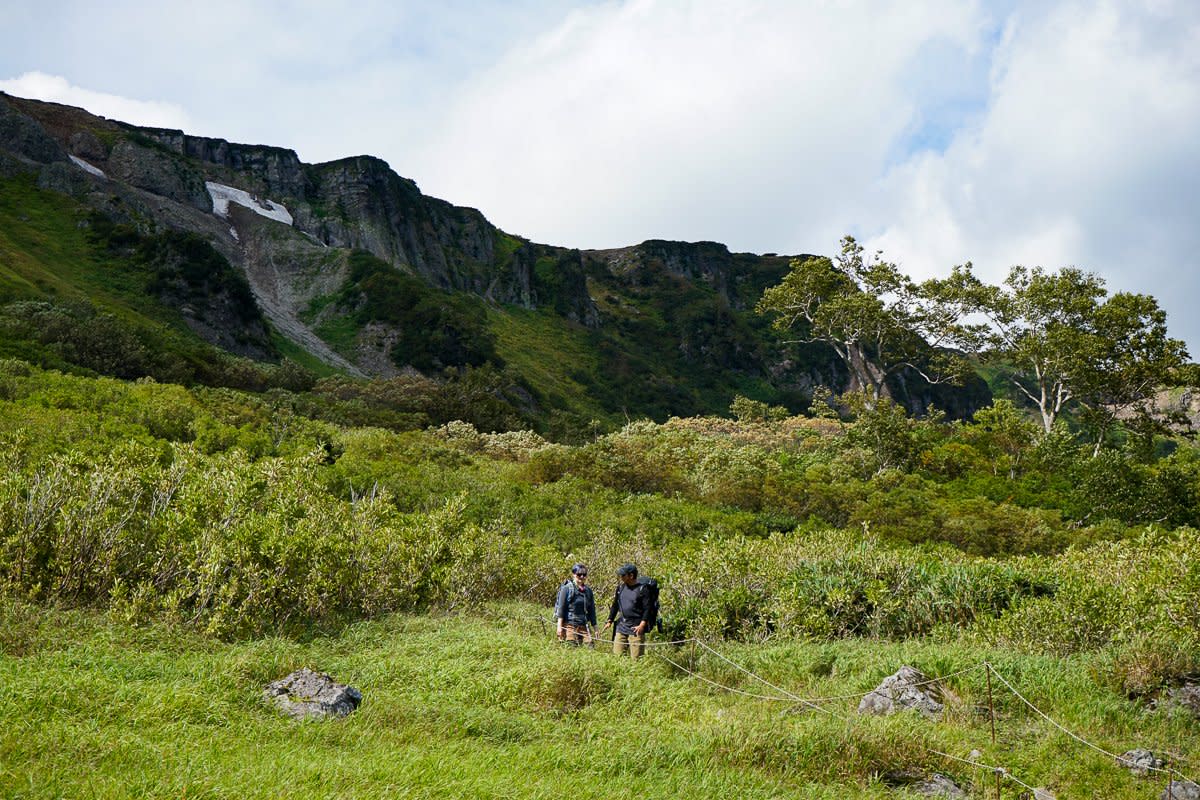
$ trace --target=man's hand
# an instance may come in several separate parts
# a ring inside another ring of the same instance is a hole
[[[608,620],[603,627],[604,630],[606,630],[613,625],[611,620]]]
[[[564,626],[560,622],[557,627],[557,638],[561,639],[565,639],[565,630]]]
[[[644,632],[648,625],[647,621],[643,620],[634,628],[635,635],[641,636]]]

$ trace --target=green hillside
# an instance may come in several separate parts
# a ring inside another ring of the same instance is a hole
[[[601,329],[587,328],[550,309],[528,310],[434,289],[365,253],[355,253],[341,293],[313,303],[311,316],[332,307],[315,331],[337,350],[350,354],[362,327],[383,321],[411,334],[395,348],[403,362],[439,378],[445,369],[468,370],[486,365],[505,371],[507,385],[524,388],[529,400],[505,399],[523,424],[576,435],[598,423],[607,428],[628,414],[658,418],[723,410],[737,393],[798,407],[805,401],[800,392],[782,393],[755,370],[768,337],[761,317],[730,309],[727,301],[713,290],[668,285],[638,288],[623,299],[607,289],[601,307],[612,322]],[[31,175],[0,180],[0,293],[6,327],[1,352],[47,366],[131,378],[150,376],[160,380],[251,388],[298,384],[334,371],[277,332],[271,332],[237,270],[200,238],[166,232],[146,235],[60,193],[37,188]],[[206,341],[180,310],[184,307],[214,314],[213,326],[226,325],[250,357],[235,355]],[[285,354],[292,366],[282,374],[279,365]],[[681,338],[694,349],[680,350]]]
[[[0,178],[0,352],[44,365],[127,378],[152,377],[161,380],[255,388],[285,381],[278,367],[279,356],[243,277],[201,238],[169,232],[147,235],[130,226],[114,224],[109,218],[57,192],[39,189],[31,176]],[[214,326],[233,318],[238,335],[229,346],[246,350],[265,362],[237,356],[209,343],[191,328],[180,309],[186,305],[202,323],[209,312]]]
[[[498,230],[477,211],[428,197],[376,157],[304,165],[293,151],[123,125],[72,108],[0,96],[0,797],[544,797],[905,797],[947,779],[971,797],[1155,797],[1175,778],[1199,776],[1200,616],[1200,450],[1195,441],[1197,372],[1151,296],[1107,292],[1100,277],[1078,270],[1017,269],[1003,286],[988,286],[963,265],[947,279],[917,284],[848,237],[835,259],[730,253],[722,244],[656,241],[596,252],[538,244]],[[631,561],[660,583],[664,623],[639,663],[556,643],[548,608],[571,564],[588,564],[603,622],[619,565]],[[305,665],[361,688],[366,702],[345,720],[296,724],[263,703],[263,685]],[[943,709],[878,717],[858,713],[858,700],[906,664],[934,679]],[[1119,754],[1140,746],[1166,761],[1139,778],[1119,763]]]
[[[1194,774],[1200,720],[1165,699],[1200,669],[1200,619],[1199,459],[1191,446],[1147,464],[1130,452],[1098,459],[1065,440],[1014,444],[1011,425],[911,421],[881,438],[887,408],[850,424],[796,417],[761,423],[712,418],[636,423],[582,445],[552,444],[530,431],[486,434],[461,421],[423,431],[396,432],[327,421],[364,407],[334,391],[260,393],[63,375],[11,360],[0,362],[0,764],[0,793],[16,797],[101,796],[548,796],[574,780],[582,797],[610,796],[613,783],[655,796],[893,797],[935,772],[980,795],[992,790],[991,774],[964,762],[1003,765],[1015,779],[1069,796],[1142,797],[1159,790],[1048,723],[996,680],[997,740],[991,743],[986,662],[1057,723],[1108,752],[1150,746],[1184,774]],[[666,642],[638,664],[555,644],[546,624],[550,597],[570,562],[588,562],[601,599],[611,591],[615,566],[630,558],[662,583]],[[261,705],[261,687],[301,665],[324,670],[364,691],[364,706],[343,721],[295,725]],[[939,723],[912,713],[877,719],[856,714],[857,699],[904,663],[941,677],[954,698]]]

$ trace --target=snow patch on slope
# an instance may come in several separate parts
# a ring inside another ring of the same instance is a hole
[[[106,178],[105,173],[101,170],[93,165],[71,154],[69,157],[74,164],[88,173],[101,178]]]
[[[293,224],[293,218],[287,209],[282,205],[269,200],[260,200],[249,193],[243,190],[206,180],[205,184],[212,198],[214,213],[223,218],[228,218],[229,203],[233,202],[249,209],[260,215],[290,226]]]

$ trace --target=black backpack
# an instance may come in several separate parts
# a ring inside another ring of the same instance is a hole
[[[648,614],[647,621],[647,629],[656,627],[661,634],[662,628],[662,622],[660,618],[659,585],[655,579],[647,577],[640,577],[637,582],[647,600],[646,606]]]

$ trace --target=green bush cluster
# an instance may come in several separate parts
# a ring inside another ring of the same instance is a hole
[[[772,511],[819,526],[862,527],[898,543],[946,542],[966,552],[982,555],[1048,553],[1116,536],[1127,526],[1151,523],[1200,525],[1200,460],[1193,449],[1183,448],[1149,465],[1122,451],[1091,452],[1060,432],[1037,440],[1010,404],[1000,401],[975,423],[947,422],[937,417],[915,421],[890,402],[860,413],[856,421],[831,430],[820,420],[785,428],[778,422],[751,423],[742,428],[777,430],[756,440],[732,434],[727,425],[670,420],[665,426],[640,421],[582,446],[543,449],[530,455],[523,475],[532,482],[550,482],[573,476],[620,491],[676,495],[707,504],[759,512]]]
[[[400,366],[412,366],[422,370],[441,370],[448,367],[481,366],[487,362],[501,367],[503,363],[496,353],[494,336],[486,327],[482,301],[477,298],[437,290],[419,277],[401,272],[391,265],[364,251],[354,251],[349,258],[349,274],[335,301],[357,320],[359,326],[374,322],[383,322],[395,326],[398,337],[391,349],[392,358]]]
[[[589,562],[604,603],[619,564],[632,559],[661,581],[669,631],[754,640],[770,637],[907,637],[970,631],[1000,645],[1066,652],[1124,647],[1121,685],[1139,686],[1182,667],[1159,657],[1147,642],[1200,626],[1200,544],[1193,528],[1163,529],[1132,526],[1150,506],[1110,505],[1127,513],[1081,524],[1072,504],[1104,487],[1078,477],[1084,471],[1136,470],[1144,479],[1119,491],[1172,485],[1174,494],[1158,492],[1154,513],[1184,509],[1196,484],[1192,451],[1184,447],[1152,464],[1082,453],[1061,436],[1025,442],[992,418],[988,425],[890,419],[911,437],[908,470],[879,455],[869,433],[852,436],[853,424],[795,418],[751,423],[709,419],[634,423],[582,445],[555,444],[530,431],[493,432],[460,420],[419,432],[330,423],[331,410],[430,402],[442,384],[418,377],[387,382],[322,381],[310,393],[262,393],[61,375],[8,359],[0,364],[0,579],[5,591],[25,598],[107,607],[135,619],[159,614],[214,634],[233,636],[335,623],[396,609],[452,607],[505,597],[546,601],[572,561]]]
[[[26,470],[7,460],[0,482],[0,562],[7,591],[35,600],[111,606],[117,614],[139,619],[157,613],[223,637],[325,625],[388,611],[450,605],[519,595],[530,578],[557,567],[554,551],[507,537],[503,531],[464,522],[461,501],[454,500],[427,514],[401,515],[384,493],[346,501],[328,495],[316,474],[322,455],[252,460],[240,449],[206,457],[189,445],[172,445],[167,453],[133,444],[98,460],[69,452]]]
[[[1200,630],[1200,532],[1190,527],[1169,532],[1150,526],[1133,538],[1112,542],[1102,542],[1088,548],[1072,549],[1053,559],[1026,558],[1018,562],[1034,578],[1052,590],[982,627],[988,638],[1003,645],[1063,653],[1142,643],[1157,636],[1170,636],[1181,649],[1192,632]]]

